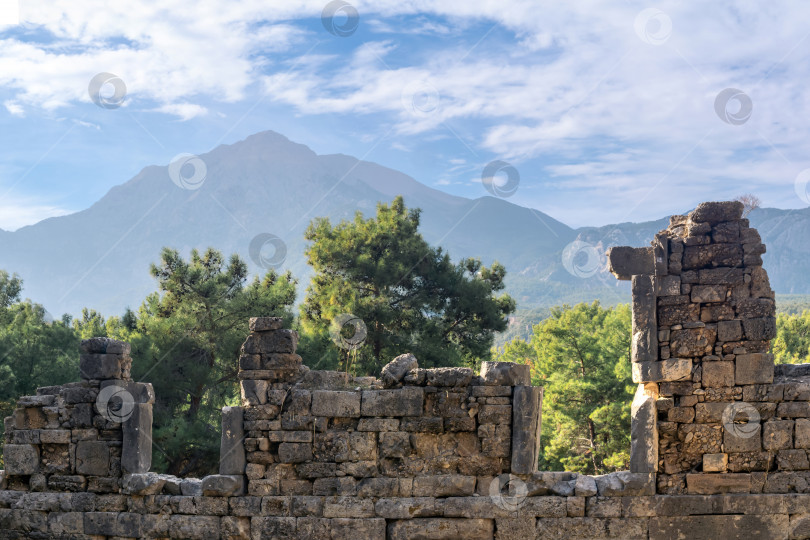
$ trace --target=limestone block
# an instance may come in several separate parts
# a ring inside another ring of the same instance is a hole
[[[671,336],[671,344],[670,342],[671,354],[675,357],[701,357],[707,355],[711,355],[716,341],[716,329],[707,326],[696,328],[687,328],[680,330],[673,330]]]
[[[660,382],[667,381],[681,381],[690,380],[692,375],[692,360],[688,358],[670,358],[672,359],[648,362],[632,362],[632,375],[634,383]]]
[[[656,400],[657,396],[641,383],[638,387],[631,406],[631,436],[630,471],[634,473],[652,473],[658,471],[658,433]]]
[[[718,340],[722,342],[729,342],[738,341],[743,338],[741,320],[729,320],[727,321],[722,321],[718,322]]]
[[[416,387],[405,387],[400,389],[378,390],[367,390],[362,392],[361,410],[362,416],[418,416],[422,414],[424,405],[424,389]]]
[[[413,489],[413,496],[418,497],[422,496],[439,497],[472,496],[475,490],[476,477],[453,474],[441,474],[443,475],[423,476],[418,476],[414,478]]]
[[[287,329],[276,330],[252,334],[250,334],[242,346],[242,352],[248,354],[289,353],[295,353],[297,346],[299,337],[296,331]]]
[[[656,278],[648,275],[637,275],[632,277],[632,292],[633,296],[632,313],[632,327],[631,358],[633,362],[642,362],[658,360],[658,325],[656,315]]]
[[[136,403],[129,418],[122,424],[123,436],[123,441],[121,457],[121,467],[124,472],[131,473],[145,473],[150,470],[152,458],[152,424],[153,418],[152,405],[147,403]]]
[[[657,296],[679,296],[681,293],[681,277],[674,275],[661,276],[657,281],[658,289]]]
[[[735,379],[737,385],[764,384],[769,384],[773,382],[774,374],[774,360],[772,354],[755,353],[753,354],[747,354],[737,355],[735,361],[736,366]]]
[[[745,339],[758,341],[763,340],[769,340],[776,337],[776,317],[763,317],[759,318],[747,319],[743,320],[743,324],[745,331]]]
[[[630,280],[633,275],[653,275],[655,272],[655,262],[654,251],[653,247],[637,248],[622,246],[609,249],[607,253],[608,265],[611,272],[618,280]]]
[[[810,419],[802,418],[795,419],[795,435],[794,446],[797,448],[801,448],[805,449],[810,448]]]
[[[245,477],[242,475],[209,475],[202,479],[201,487],[203,496],[220,497],[239,496],[243,494],[245,490]]]
[[[426,384],[430,386],[445,387],[461,387],[469,385],[474,374],[471,368],[447,367],[442,368],[434,368],[425,370],[426,378]]]
[[[763,448],[770,451],[788,449],[793,448],[793,434],[794,420],[772,420],[765,421],[763,428]]]
[[[696,494],[707,495],[723,493],[749,493],[751,490],[751,475],[742,473],[729,473],[725,474],[686,474],[687,490],[688,494]]]
[[[83,380],[121,379],[124,372],[124,366],[126,362],[125,357],[115,354],[97,354],[83,353],[80,357],[80,375]]]
[[[712,362],[702,362],[702,385],[707,388],[726,387],[732,387],[735,383],[735,366],[734,362],[712,361]]]
[[[254,406],[266,404],[268,397],[268,382],[264,380],[240,380],[241,394],[241,399],[243,404],[249,406]]]
[[[726,472],[728,468],[728,454],[722,453],[715,454],[703,454],[703,472],[707,473],[712,472]]]
[[[280,443],[278,452],[279,454],[279,459],[281,463],[299,463],[311,460],[313,455],[313,447],[311,444],[303,443]]]
[[[667,327],[688,322],[697,321],[700,317],[700,305],[688,302],[689,296],[683,296],[684,302],[670,305],[660,305],[657,312],[658,320],[658,324],[663,327]],[[679,297],[671,297],[674,298],[681,298]]]
[[[795,471],[798,470],[806,470],[810,468],[810,463],[808,459],[806,451],[802,449],[786,449],[784,450],[779,450],[777,453],[776,459],[779,470]]]
[[[129,355],[131,351],[130,343],[124,342],[105,337],[97,337],[83,340],[80,342],[80,349],[82,353],[101,354]]]
[[[462,519],[440,518],[415,518],[417,519],[394,521],[390,522],[387,527],[387,540],[456,540],[462,538],[466,540],[492,540],[494,536],[494,521],[490,519]]]
[[[704,268],[723,267],[737,267],[743,265],[743,251],[741,246],[737,244],[713,244],[707,245],[686,246],[684,249],[682,264],[684,270],[695,270]]]
[[[705,202],[701,203],[689,214],[689,218],[693,221],[698,222],[706,222],[712,224],[717,224],[722,222],[735,221],[741,219],[744,208],[743,204],[738,201],[724,201],[720,202]]]
[[[691,301],[694,303],[699,303],[720,302],[725,301],[727,294],[729,288],[725,285],[696,285],[691,288]]]
[[[129,474],[125,474],[122,478],[122,489],[125,494],[144,496],[145,495],[154,495],[160,493],[167,480],[166,475],[162,475],[150,472],[149,473]]]
[[[599,497],[651,496],[655,494],[655,474],[651,472],[647,473],[641,473],[626,471],[620,471],[594,477],[597,488]]]
[[[515,474],[530,474],[536,471],[540,447],[540,439],[542,419],[542,409],[543,389],[539,387],[527,386],[515,386],[513,398],[511,416],[512,424],[511,471]]]
[[[6,444],[4,447],[4,459],[7,475],[30,475],[39,471],[39,464],[40,456],[38,446],[31,444]]]
[[[101,476],[105,476],[109,475],[110,463],[110,449],[106,441],[81,441],[76,444],[75,464],[76,472],[83,475]]]
[[[311,411],[313,415],[327,417],[344,418],[359,417],[361,409],[361,393],[354,391],[315,390],[312,395]]]
[[[410,371],[418,368],[418,363],[417,358],[412,354],[408,353],[399,356],[395,358],[385,366],[381,371],[380,379],[386,387],[391,387],[402,381],[406,374]]]
[[[252,332],[263,332],[282,329],[283,325],[283,319],[280,317],[253,317],[249,319],[249,330]]]
[[[224,407],[222,410],[222,427],[220,453],[219,471],[220,475],[241,475],[245,473],[246,464],[245,445],[244,440],[245,436],[243,427],[244,411],[243,407]]]
[[[491,362],[487,361],[482,363],[480,375],[485,385],[490,386],[516,386],[520,385],[527,386],[531,385],[531,369],[529,365],[509,362]]]

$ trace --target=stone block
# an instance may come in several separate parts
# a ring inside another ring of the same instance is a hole
[[[125,357],[115,354],[97,354],[83,353],[80,357],[80,375],[82,379],[87,380],[117,379],[121,379],[124,371]]]
[[[660,327],[669,327],[678,324],[682,324],[686,322],[690,322],[697,321],[700,316],[700,306],[697,304],[688,303],[688,297],[684,297],[684,303],[669,305],[659,305],[657,313],[658,323]]]
[[[311,413],[316,416],[343,418],[359,417],[361,409],[361,393],[354,391],[315,390],[312,395]]]
[[[240,380],[241,398],[243,405],[250,406],[266,405],[268,398],[268,389],[269,385],[268,381],[262,380]]]
[[[642,383],[672,381],[681,381],[690,380],[692,375],[692,360],[688,358],[671,358],[671,359],[647,362],[632,362],[632,378],[634,383]]]
[[[791,471],[806,470],[810,469],[810,463],[808,459],[806,451],[802,449],[788,449],[784,450],[779,450],[777,453],[776,460],[779,470]]]
[[[747,340],[759,341],[772,339],[776,337],[776,317],[763,317],[759,318],[747,319],[743,320],[743,324],[745,332],[745,336]]]
[[[639,248],[635,248],[624,246],[610,248],[607,252],[608,266],[612,274],[619,280],[630,280],[633,275],[653,275],[655,272],[655,262],[654,251],[652,247]]]
[[[473,495],[475,488],[476,478],[472,476],[468,476],[453,474],[441,474],[443,475],[425,476],[418,476],[414,478],[413,489],[413,497],[446,497],[469,496]]]
[[[121,458],[121,469],[127,473],[144,473],[149,472],[152,460],[152,423],[153,417],[151,404],[143,403],[137,403],[133,405],[132,413],[122,425],[123,439]]]
[[[222,412],[222,426],[220,452],[219,473],[222,475],[240,475],[245,474],[246,464],[245,445],[244,441],[245,435],[243,427],[244,411],[243,407],[223,407]]]
[[[657,280],[658,289],[657,296],[677,296],[681,294],[681,280],[680,276],[669,275],[667,276],[663,276]]]
[[[628,471],[620,471],[594,477],[599,497],[619,497],[642,496],[651,496],[655,494],[655,479],[656,475],[652,472],[648,473],[636,473]]]
[[[654,538],[662,540],[676,540],[686,538],[693,540],[749,540],[753,538],[765,540],[773,540],[787,538],[789,527],[789,519],[786,515],[715,515],[656,517],[649,519],[649,538]]]
[[[682,266],[684,270],[695,270],[704,268],[725,267],[737,267],[743,265],[743,251],[741,246],[737,244],[712,244],[708,245],[686,246],[683,253]]]
[[[386,387],[390,387],[399,384],[408,372],[418,368],[418,363],[417,358],[412,354],[408,353],[399,356],[384,366],[380,374],[380,378]]]
[[[727,285],[694,285],[691,290],[691,301],[694,303],[699,303],[722,302],[726,300],[728,289]]]
[[[280,463],[300,463],[312,460],[313,456],[313,447],[311,444],[303,443],[280,443],[278,452]]]
[[[203,496],[218,497],[240,496],[244,494],[245,490],[245,476],[241,475],[209,475],[202,479],[201,487]]]
[[[701,203],[689,214],[689,218],[695,222],[706,222],[713,225],[723,222],[729,222],[741,219],[744,208],[743,202],[735,201],[724,201],[720,202],[705,202]]]
[[[697,328],[691,328],[672,331],[670,345],[671,353],[675,358],[690,357],[700,357],[712,354],[716,340],[716,330],[708,326]]]
[[[751,475],[743,473],[729,473],[725,474],[686,474],[687,490],[689,494],[694,494],[707,495],[725,493],[750,493],[751,489]]]
[[[802,418],[797,418],[795,421],[795,428],[794,447],[799,448],[806,449],[810,448],[810,419]]]
[[[249,330],[252,332],[263,332],[275,330],[279,330],[283,328],[283,319],[280,317],[253,317],[249,319]]]
[[[512,424],[511,471],[515,474],[530,474],[537,471],[537,465],[540,448],[540,439],[542,419],[542,410],[543,388],[521,385],[515,386],[512,405]]]
[[[639,384],[631,406],[631,434],[630,471],[634,473],[652,473],[658,471],[658,432],[656,398],[655,394],[646,390],[644,385]]]
[[[295,353],[297,347],[299,336],[295,330],[282,329],[252,334],[250,334],[242,346],[242,352],[248,354],[290,353]]]
[[[425,370],[426,380],[426,384],[430,386],[445,387],[464,387],[469,385],[474,374],[471,368],[449,367],[443,367],[441,368],[434,368]]]
[[[698,283],[702,285],[730,285],[728,286],[741,285],[744,283],[744,273],[742,268],[713,268],[711,269],[704,269],[698,270]]]
[[[658,326],[656,314],[656,277],[648,275],[637,275],[632,277],[632,292],[633,296],[632,315],[631,358],[632,362],[641,362],[654,361],[658,359]]]
[[[31,444],[6,444],[4,447],[4,458],[6,475],[29,475],[39,472],[39,467],[40,455],[38,446]]]
[[[424,389],[416,387],[406,387],[399,389],[362,391],[361,412],[363,416],[418,416],[423,413],[424,403]]]
[[[107,476],[110,472],[110,448],[106,441],[81,441],[76,444],[75,465],[76,472],[81,475],[102,476]]]
[[[702,466],[704,473],[717,472],[726,472],[728,468],[728,454],[722,453],[717,453],[715,454],[704,454]]]
[[[732,342],[741,340],[743,335],[741,321],[739,320],[731,320],[727,321],[722,321],[718,322],[718,340],[722,342]]]
[[[167,480],[166,475],[162,475],[152,472],[147,473],[131,474],[125,474],[122,478],[122,490],[124,494],[141,496],[154,495],[160,493]]]
[[[531,367],[527,364],[521,364],[510,362],[493,362],[487,361],[482,363],[480,374],[484,384],[488,386],[527,386],[531,385]]]
[[[724,426],[723,445],[723,449],[726,453],[737,452],[758,452],[762,450],[761,424],[751,422],[747,424],[736,424]]]
[[[735,383],[735,366],[734,362],[714,362],[702,362],[702,376],[701,380],[704,387],[732,387]]]
[[[776,413],[777,416],[785,418],[805,418],[810,417],[810,402],[787,402],[783,403],[779,403]]]
[[[773,382],[774,374],[774,360],[772,354],[755,353],[753,354],[747,354],[737,355],[735,361],[736,366],[735,375],[735,380],[737,385],[763,384],[769,384]]]
[[[763,426],[763,435],[762,440],[764,449],[771,451],[789,449],[793,447],[793,434],[794,420],[767,420]]]

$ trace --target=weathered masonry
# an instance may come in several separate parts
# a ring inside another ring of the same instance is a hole
[[[296,539],[432,539],[637,538],[810,538],[810,366],[775,366],[767,351],[775,330],[773,295],[760,258],[765,249],[737,203],[704,203],[688,216],[673,216],[670,227],[657,235],[650,249],[614,248],[608,258],[616,277],[633,280],[633,378],[639,386],[632,408],[631,470],[594,477],[565,472],[536,472],[543,390],[531,385],[528,365],[485,362],[479,374],[464,368],[420,369],[413,355],[401,355],[385,367],[379,379],[306,369],[296,351],[298,335],[273,318],[254,318],[238,364],[242,406],[223,409],[220,474],[198,479],[182,479],[150,472],[153,392],[150,384],[131,381],[129,345],[100,337],[82,342],[80,382],[38,389],[36,396],[21,397],[13,416],[6,419],[5,472],[0,472],[0,538],[101,539],[105,538]]]

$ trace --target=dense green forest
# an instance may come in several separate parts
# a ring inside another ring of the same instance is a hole
[[[310,244],[306,254],[315,273],[302,304],[296,306],[296,277],[270,270],[262,276],[249,276],[247,264],[235,255],[228,257],[213,249],[191,252],[187,259],[175,250],[164,249],[149,270],[157,287],[136,309],[111,317],[86,308],[79,316],[51,320],[42,306],[24,298],[24,279],[0,270],[0,418],[12,413],[16,398],[34,393],[37,387],[74,381],[78,376],[78,347],[81,339],[102,335],[131,342],[134,379],[153,383],[157,397],[154,413],[154,470],[184,476],[201,476],[214,470],[219,455],[220,407],[238,404],[237,360],[250,316],[279,316],[300,333],[299,353],[310,368],[343,370],[360,375],[377,375],[382,366],[399,353],[414,352],[423,367],[461,365],[477,368],[483,360],[496,359],[530,364],[534,383],[545,387],[540,468],[599,474],[628,467],[630,406],[634,390],[630,375],[630,310],[628,305],[604,305],[597,302],[517,313],[514,299],[503,292],[506,270],[497,263],[485,268],[477,259],[462,259],[456,264],[439,248],[430,246],[419,233],[420,211],[407,209],[399,197],[389,205],[379,204],[375,217],[331,224],[327,219],[314,219],[306,234]],[[778,363],[810,363],[810,310],[806,297],[779,298],[778,334],[771,347]]]

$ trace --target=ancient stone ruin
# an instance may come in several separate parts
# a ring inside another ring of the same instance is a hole
[[[298,336],[274,318],[253,318],[238,363],[242,406],[223,408],[219,474],[197,480],[150,473],[153,393],[151,384],[131,381],[129,345],[102,337],[82,342],[80,382],[38,389],[37,395],[20,398],[13,416],[6,419],[5,471],[0,473],[0,538],[367,539],[445,539],[486,540],[600,538],[810,538],[810,370],[810,366],[775,366],[767,350],[775,332],[773,295],[760,259],[765,250],[756,231],[750,228],[739,203],[704,203],[688,216],[675,216],[648,248],[613,248],[608,255],[611,271],[620,279],[633,280],[632,374],[638,389],[632,405],[631,470],[594,477],[567,472],[537,472],[543,389],[531,385],[529,365],[485,362],[479,374],[465,368],[422,369],[409,353],[392,360],[377,378],[308,369],[296,353]]]

